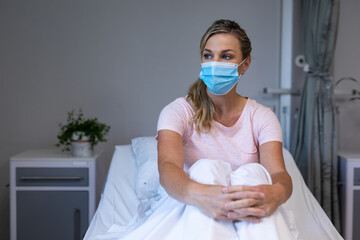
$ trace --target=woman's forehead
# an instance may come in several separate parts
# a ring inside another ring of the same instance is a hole
[[[222,49],[226,48],[227,49],[231,49],[236,51],[240,51],[241,50],[239,41],[233,34],[227,33],[223,33],[219,34],[216,34],[210,37],[207,41],[205,45],[206,50],[207,49],[210,48],[215,50],[216,49]]]

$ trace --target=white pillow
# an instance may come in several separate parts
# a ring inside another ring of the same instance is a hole
[[[135,191],[139,200],[144,200],[158,196],[159,185],[159,177],[157,159],[157,142],[155,137],[140,137],[132,139],[132,149],[134,153],[137,170],[135,176]]]

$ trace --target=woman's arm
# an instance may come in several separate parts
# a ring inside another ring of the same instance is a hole
[[[282,150],[282,143],[280,142],[273,141],[262,144],[259,148],[260,158],[260,164],[264,166],[269,173],[272,179],[272,185],[260,185],[255,187],[254,190],[262,192],[264,195],[264,199],[255,206],[265,210],[266,213],[265,216],[269,216],[282,204],[286,202],[291,195],[292,191],[292,182],[291,178],[286,169],[283,157]]]
[[[160,183],[165,189],[169,195],[182,202],[186,203],[190,203],[190,195],[189,189],[194,183],[191,181],[183,170],[184,164],[184,155],[182,143],[182,136],[174,131],[166,130],[160,130],[158,133],[158,167],[160,178]]]
[[[252,208],[246,207],[244,204],[250,199],[238,198],[226,204],[227,209],[230,210],[228,216],[234,218],[241,218],[245,214],[251,214],[249,209],[256,208],[264,209],[265,213],[264,216],[254,215],[258,217],[270,216],[275,210],[291,196],[292,190],[292,183],[290,175],[287,173],[284,162],[282,151],[282,146],[281,142],[272,141],[263,144],[259,147],[260,157],[260,164],[264,166],[271,176],[273,185],[244,186],[230,186],[225,188],[223,192],[230,193],[235,193],[245,191],[251,191],[260,192],[264,194],[263,200],[258,200]]]
[[[195,206],[208,216],[221,220],[230,221],[234,219],[228,218],[228,211],[225,207],[225,204],[232,198],[231,194],[224,194],[222,191],[225,186],[213,185],[207,185],[198,183],[190,179],[183,169],[184,165],[184,157],[182,136],[174,131],[166,130],[160,130],[158,133],[158,165],[161,184],[170,196],[186,204]],[[261,198],[261,193],[251,191],[253,192],[241,193],[245,196],[255,198]],[[246,217],[242,220],[253,221],[258,220],[253,217],[244,216]]]
[[[268,215],[272,214],[278,206],[286,202],[292,193],[292,182],[291,178],[286,169],[283,156],[282,147],[282,143],[273,141],[265,143],[260,146],[260,162],[267,170],[271,176],[272,180],[272,188],[263,189],[265,196],[263,206]]]
[[[166,130],[160,130],[158,133],[158,166],[161,184],[170,196],[186,204],[193,205],[197,207],[206,214],[217,219],[226,220],[227,213],[225,212],[224,205],[226,199],[222,193],[223,186],[209,186],[198,183],[190,179],[183,169],[184,165],[184,157],[182,136],[174,131]]]

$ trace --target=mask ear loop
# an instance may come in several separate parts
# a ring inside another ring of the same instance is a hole
[[[238,64],[237,68],[238,68],[249,58],[247,57],[239,64]],[[241,75],[245,73],[244,72],[242,73],[241,74]]]
[[[237,68],[239,68],[248,58],[247,56],[242,62],[238,64]]]

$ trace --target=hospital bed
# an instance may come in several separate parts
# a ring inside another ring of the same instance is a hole
[[[85,236],[84,240],[103,239],[116,239],[117,234],[127,228],[136,221],[145,216],[151,209],[151,203],[157,200],[163,191],[158,179],[156,141],[154,137],[140,137],[132,140],[132,144],[116,146],[110,166],[106,181],[99,205]],[[307,240],[311,239],[322,240],[336,240],[342,238],[305,184],[293,158],[287,150],[283,148],[283,153],[287,170],[292,177],[293,185],[293,194],[283,206],[288,212],[292,213],[294,221],[290,224],[298,228],[297,239]]]

